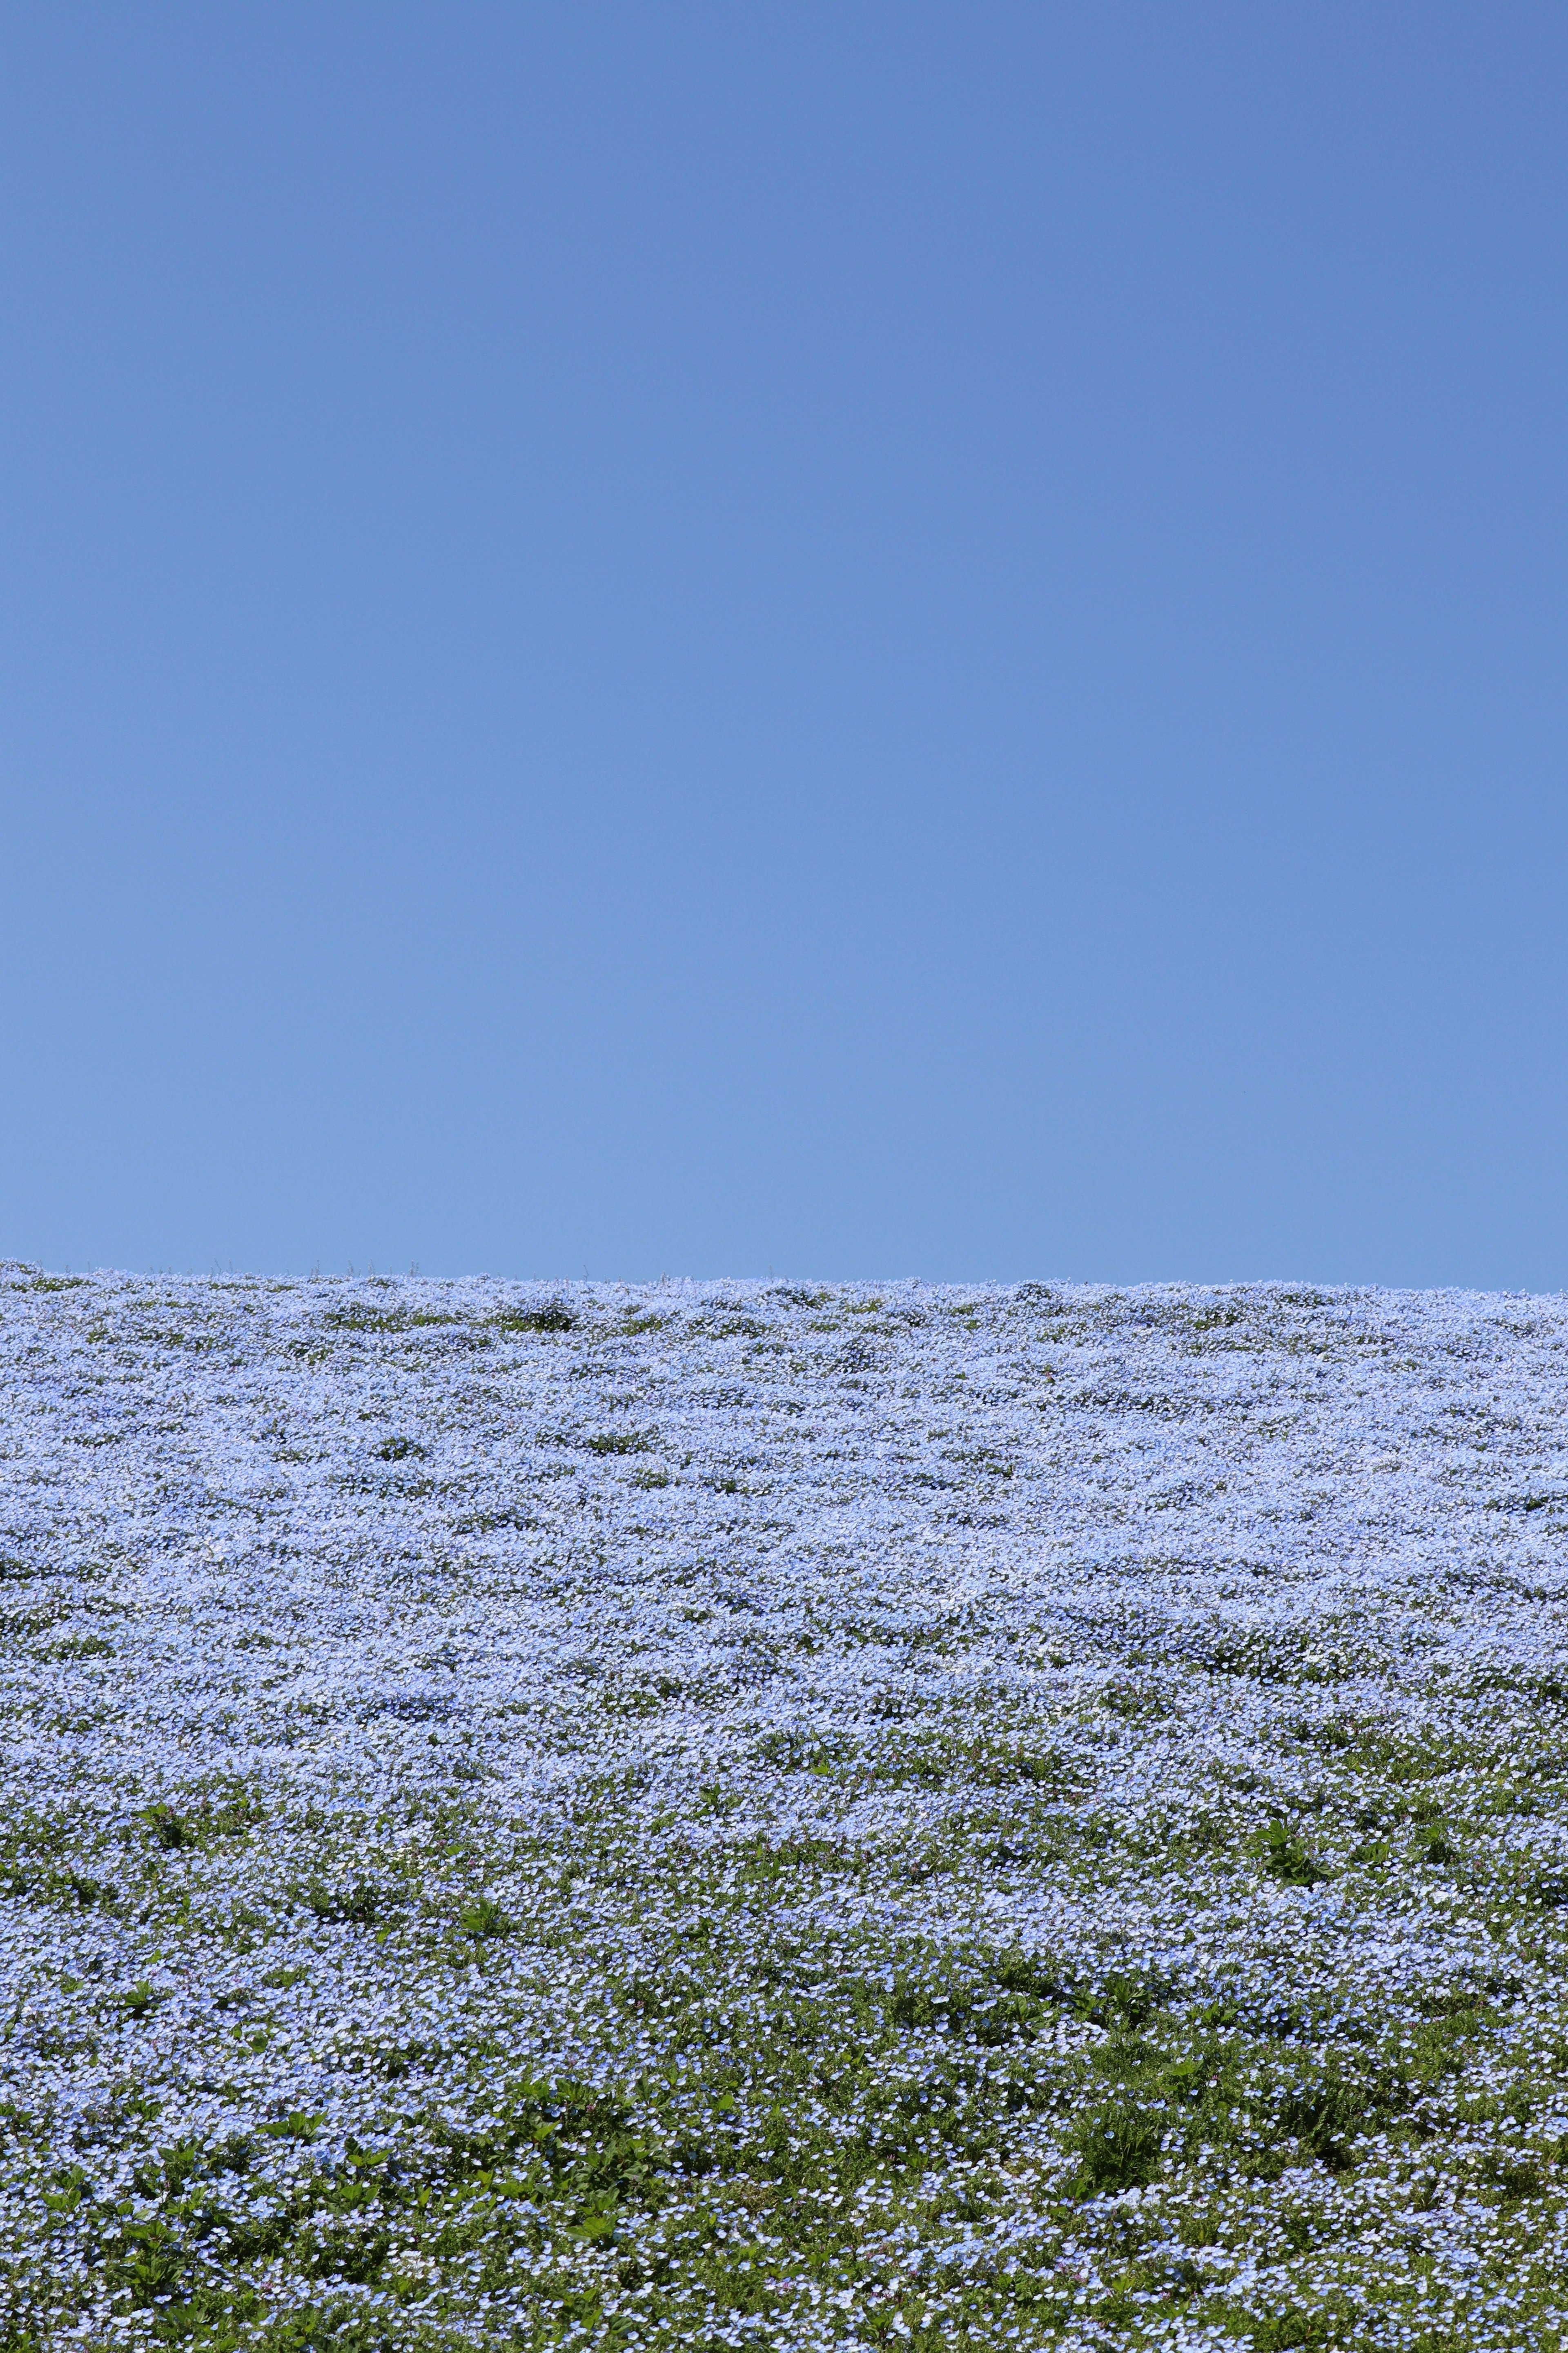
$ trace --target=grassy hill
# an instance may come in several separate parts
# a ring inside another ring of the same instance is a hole
[[[1558,2347],[1568,2306],[1568,1301],[1289,1290],[587,1285],[73,1279],[0,1265],[0,2348],[715,2348],[1341,2347],[1415,2353]]]

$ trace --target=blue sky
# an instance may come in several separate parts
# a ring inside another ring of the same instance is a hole
[[[451,1271],[1341,1280],[1556,1289],[1568,1283],[1566,926],[1568,19],[1555,7],[1352,6],[9,9],[0,26],[0,1251],[56,1264]]]

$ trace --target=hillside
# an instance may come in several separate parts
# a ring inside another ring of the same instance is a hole
[[[1351,2346],[1408,2353],[1557,2346],[1565,2322],[1568,1901],[1568,1301],[1451,1293],[665,1284],[658,1287],[50,1277],[0,1265],[0,1602],[5,1746],[0,1842],[0,2347],[502,2348]]]

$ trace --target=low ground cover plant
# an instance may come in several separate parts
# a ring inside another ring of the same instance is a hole
[[[1562,1644],[1568,1549],[1568,1302],[1286,1289],[973,1289],[64,1279],[0,1265],[0,2353],[149,2346],[439,2353],[460,2348],[1349,2348],[1420,2353],[1559,2347],[1568,2302],[1568,1665]]]

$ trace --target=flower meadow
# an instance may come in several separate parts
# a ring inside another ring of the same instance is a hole
[[[1568,2310],[1568,1664],[1561,1655],[1568,1519],[1568,1301],[1362,1291],[590,1284],[67,1278],[0,1265],[0,1539],[5,1780],[0,1821],[0,2348],[1556,2348]]]

